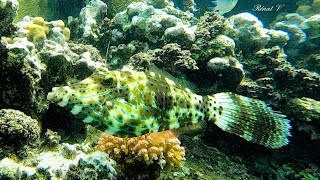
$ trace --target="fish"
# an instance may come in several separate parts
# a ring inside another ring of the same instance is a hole
[[[226,13],[231,11],[236,5],[238,0],[214,0],[212,1],[211,1],[214,6],[213,7],[209,7],[209,10],[216,12],[217,12],[222,15]]]
[[[122,137],[134,137],[149,133],[175,129],[195,125],[199,123],[213,123],[226,132],[240,136],[248,141],[262,145],[266,147],[276,149],[288,144],[291,129],[290,122],[285,115],[275,112],[262,101],[229,92],[223,92],[210,95],[198,95],[188,86],[163,74],[150,71],[98,71],[82,81],[71,83],[67,86],[53,87],[51,92],[48,93],[47,98],[50,102],[55,103],[70,110],[72,114],[82,116],[84,122],[93,125],[111,135]]]

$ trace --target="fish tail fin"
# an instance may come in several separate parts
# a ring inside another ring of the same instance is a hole
[[[225,131],[239,136],[251,142],[262,145],[269,148],[276,149],[288,144],[289,143],[288,136],[290,136],[290,131],[291,127],[289,123],[290,121],[286,119],[286,116],[278,113],[274,111],[269,107],[262,101],[254,99],[231,93],[217,93],[212,96],[208,96],[208,107],[210,104],[209,111],[209,120],[213,120],[216,125],[220,128]]]

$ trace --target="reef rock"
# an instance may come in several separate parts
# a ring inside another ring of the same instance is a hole
[[[282,17],[278,17],[276,22],[273,23],[272,27],[278,30],[282,30],[287,32],[289,34],[290,38],[286,47],[287,49],[290,48],[295,49],[292,51],[296,51],[296,47],[301,44],[307,40],[307,36],[306,34],[300,26],[300,25],[305,19],[304,17],[296,13],[289,13]]]
[[[77,163],[73,163],[70,165],[68,170],[66,174],[66,178],[69,179],[116,179],[117,172],[116,172],[115,168],[116,162],[108,157],[109,156],[105,153],[97,151],[85,157],[81,157]]]
[[[102,32],[98,32],[94,31],[97,29],[98,24],[100,24],[106,16],[107,14],[107,5],[103,2],[99,0],[91,0],[81,11],[79,16],[80,16],[81,28],[83,32],[83,37],[86,38],[90,38],[96,40]]]
[[[69,28],[65,27],[64,22],[60,20],[48,22],[40,17],[33,17],[26,16],[23,20],[17,23],[18,30],[10,37],[2,38],[1,55],[1,62],[0,66],[2,70],[1,84],[5,84],[5,86],[1,86],[2,96],[0,103],[0,108],[11,108],[21,110],[29,115],[38,116],[47,109],[48,104],[45,99],[45,93],[51,89],[54,84],[59,84],[64,83],[69,79],[78,77],[82,79],[87,76],[98,68],[106,68],[101,57],[93,47],[83,45],[73,46],[69,46],[68,41],[70,37],[70,32]],[[89,48],[93,54],[87,52]],[[75,72],[82,72],[74,76]],[[71,50],[75,49],[76,53]]]
[[[287,33],[283,31],[270,30],[263,27],[263,23],[255,16],[249,13],[242,13],[232,16],[226,20],[226,35],[230,36],[235,40],[237,45],[240,49],[244,51],[244,53],[252,54],[252,52],[256,52],[264,47],[277,45],[282,47],[286,44],[289,39],[289,37]]]
[[[17,110],[7,109],[1,109],[0,112],[0,157],[5,156],[16,151],[22,147],[26,145],[34,145],[38,143],[38,139],[40,135],[40,125],[37,120],[33,119],[32,118]],[[14,151],[6,152],[9,150],[11,149]]]
[[[320,14],[317,14],[310,17],[301,23],[300,26],[307,32],[308,38],[308,39],[312,39],[319,38],[320,36]]]
[[[115,169],[116,164],[113,160],[108,158],[107,154],[97,151],[90,154],[85,154],[78,150],[75,157],[71,159],[66,158],[62,156],[59,152],[44,152],[38,155],[38,157],[23,160],[23,162],[18,162],[8,158],[5,158],[0,161],[0,177],[3,178],[5,177],[9,179],[44,179],[42,178],[49,179],[97,179],[101,178],[106,179],[116,179],[117,173]]]
[[[13,27],[12,23],[14,19],[16,16],[18,8],[18,1],[16,0],[1,0],[0,3],[0,18],[1,16],[0,23],[0,37],[3,35],[9,35],[11,31],[10,29],[14,28]]]
[[[130,4],[125,11],[118,13],[114,18],[115,25],[119,26],[120,30],[128,34],[131,34],[130,37],[143,37],[151,43],[157,43],[161,42],[170,43],[174,42],[185,45],[190,45],[195,39],[194,32],[196,28],[191,26],[177,17],[173,15],[171,15],[160,9],[156,9],[153,7],[141,2]]]
[[[41,61],[36,51],[34,44],[28,41],[27,38],[21,38],[16,40],[11,44],[7,44],[3,49],[0,60],[1,60],[0,67],[2,70],[2,74],[0,90],[2,93],[2,97],[0,100],[0,108],[10,108],[17,109],[21,110],[29,115],[38,115],[34,112],[42,113],[46,108],[45,99],[44,93],[40,87],[41,74],[45,71],[45,65]]]

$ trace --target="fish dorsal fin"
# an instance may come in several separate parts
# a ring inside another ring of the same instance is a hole
[[[156,65],[152,64],[149,67],[149,72],[152,72],[158,74],[167,78],[182,86],[182,87],[179,88],[187,88],[191,90],[192,92],[197,93],[199,90],[197,86],[193,83],[185,79],[183,79],[175,77],[168,72],[164,70],[157,67]]]

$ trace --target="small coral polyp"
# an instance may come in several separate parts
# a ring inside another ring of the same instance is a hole
[[[185,159],[185,148],[180,146],[180,141],[173,132],[174,131],[169,130],[155,133],[149,133],[138,137],[126,138],[122,138],[110,135],[106,133],[102,134],[98,143],[98,149],[105,152],[109,154],[114,158],[119,159],[125,157],[127,163],[131,163],[136,160],[144,162],[148,165],[156,161],[160,164],[164,161],[171,166],[175,166],[182,167],[183,163]]]

